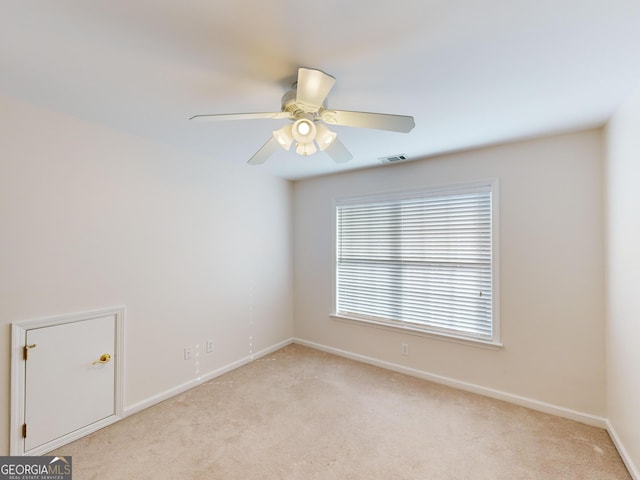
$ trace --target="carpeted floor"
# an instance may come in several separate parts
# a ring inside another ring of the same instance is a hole
[[[257,479],[421,479],[487,479],[602,480],[630,478],[606,431],[593,427],[342,358],[292,344],[272,354],[50,453],[57,455],[73,455],[73,480],[162,479],[206,480]]]

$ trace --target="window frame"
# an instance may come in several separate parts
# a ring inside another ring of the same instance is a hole
[[[502,348],[500,321],[499,246],[499,184],[498,179],[484,181],[451,185],[371,193],[360,195],[334,197],[332,204],[332,307],[330,317],[336,320],[367,326],[458,343],[494,349]],[[380,202],[414,198],[431,197],[480,192],[489,191],[491,201],[491,252],[492,312],[492,338],[482,338],[453,331],[434,328],[428,325],[422,325],[389,319],[374,318],[363,316],[348,316],[337,311],[338,285],[337,277],[338,229],[338,207],[343,205]]]

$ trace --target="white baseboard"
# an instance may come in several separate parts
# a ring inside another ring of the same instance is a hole
[[[124,417],[128,416],[143,410],[186,391],[197,386],[247,364],[255,360],[270,354],[292,343],[294,339],[290,338],[280,342],[258,352],[253,353],[236,361],[219,368],[206,374],[160,393],[149,398],[124,408]]]
[[[576,411],[533,399],[461,381],[420,370],[346,351],[296,338],[292,342],[329,353],[383,368],[463,390],[493,398],[535,410],[580,422],[588,425],[606,429],[608,424],[605,418]]]
[[[607,421],[607,430],[624,463],[631,476],[635,480],[640,480],[640,472],[629,455],[627,451],[617,433],[614,427],[608,419]]]

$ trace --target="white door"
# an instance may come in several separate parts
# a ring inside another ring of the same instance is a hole
[[[115,366],[116,315],[107,315],[102,317],[26,330],[25,341],[27,356],[25,367],[24,421],[26,426],[26,436],[24,446],[25,453],[44,444],[113,415],[115,411]]]

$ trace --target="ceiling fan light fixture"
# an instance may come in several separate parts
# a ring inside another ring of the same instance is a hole
[[[313,121],[305,117],[296,120],[292,127],[292,135],[295,140],[300,144],[304,144],[313,143],[316,136],[317,130],[316,126]]]
[[[296,146],[296,153],[300,155],[305,156],[314,154],[317,150],[316,147],[313,142],[308,142],[310,143],[297,143]]]
[[[283,149],[288,151],[293,143],[294,139],[292,135],[292,124],[285,124],[280,130],[273,131],[273,135],[276,139],[278,143]]]
[[[305,122],[300,122],[296,125],[297,131],[300,135],[305,136],[306,136],[310,133],[311,129],[309,122],[303,121]]]
[[[317,130],[316,141],[319,148],[323,151],[330,146],[337,137],[337,133],[331,131],[327,128],[325,124],[321,123],[317,123],[316,126]]]

